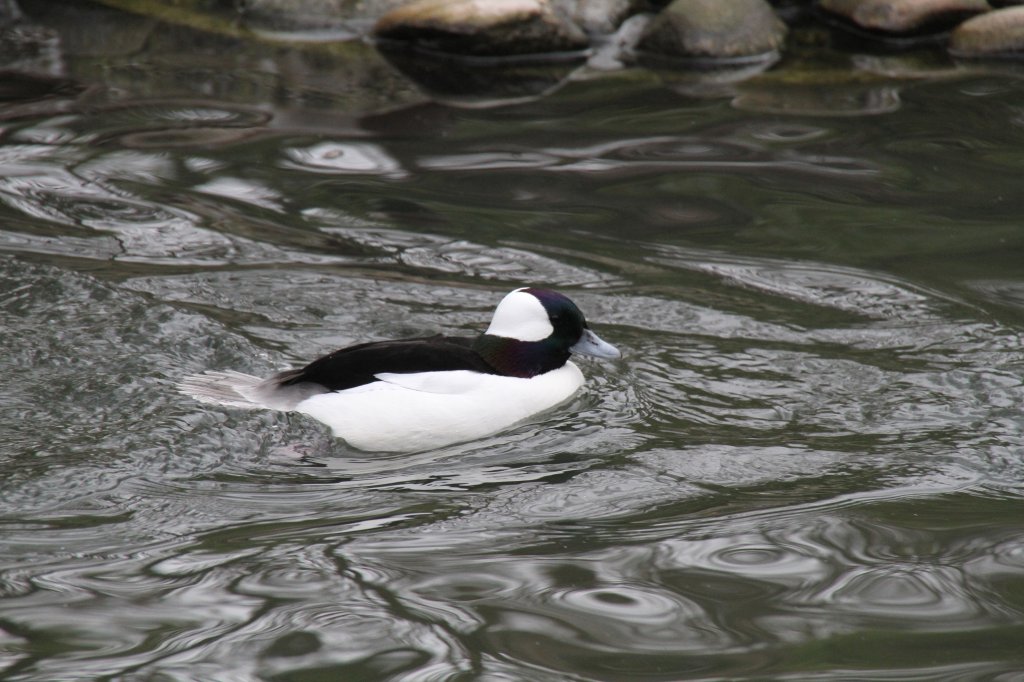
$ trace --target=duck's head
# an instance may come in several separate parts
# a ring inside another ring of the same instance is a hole
[[[489,327],[473,346],[499,372],[511,376],[530,377],[561,367],[573,353],[603,358],[617,358],[621,355],[617,348],[599,338],[588,326],[583,314],[569,298],[552,290],[533,288],[520,288],[506,295],[497,307]]]

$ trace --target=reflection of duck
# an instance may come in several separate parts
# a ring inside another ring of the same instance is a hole
[[[337,436],[359,449],[389,451],[422,450],[485,436],[567,400],[584,384],[583,374],[569,359],[571,352],[603,358],[619,358],[620,352],[591,331],[578,307],[564,295],[546,289],[522,288],[511,292],[500,302],[485,333],[475,338],[437,336],[393,341],[370,342],[347,347],[320,358],[301,369],[289,370],[265,379],[235,372],[211,371],[186,378],[178,389],[202,402],[238,407],[279,409],[307,414],[329,425]]]

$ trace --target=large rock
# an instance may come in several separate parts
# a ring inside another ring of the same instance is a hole
[[[856,27],[869,31],[894,34],[903,34],[929,30],[941,31],[951,28],[967,18],[992,9],[986,0],[819,0],[820,8],[849,22]]]
[[[548,0],[415,0],[382,16],[374,27],[374,35],[379,39],[404,42],[419,47],[442,52],[478,56],[496,56],[573,51],[587,47],[588,41],[582,30],[558,14]]]
[[[950,37],[949,49],[954,55],[969,57],[1012,56],[1024,55],[1024,6],[1001,9],[990,12],[966,21],[954,30]]]
[[[786,27],[765,0],[675,0],[646,27],[637,46],[639,51],[665,56],[698,59],[727,60],[742,60],[766,58],[776,55],[785,38]]]

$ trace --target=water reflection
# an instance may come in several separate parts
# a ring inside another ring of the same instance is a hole
[[[855,86],[843,89],[823,88],[819,86],[802,86],[796,85],[781,92],[774,89],[752,87],[746,88],[732,100],[732,104],[738,108],[768,114],[798,114],[820,116],[859,116],[891,113],[899,109],[902,104],[900,86]]]
[[[460,170],[488,170],[533,168],[578,173],[609,172],[643,172],[675,170],[770,169],[818,174],[840,174],[844,176],[872,176],[879,173],[877,168],[855,157],[834,157],[804,155],[792,151],[782,154],[768,154],[762,146],[722,140],[711,142],[704,138],[657,137],[623,140],[575,149],[569,148],[550,148],[543,153],[521,151],[474,153],[461,156],[446,156],[420,159],[420,166],[429,169]]]
[[[363,119],[277,103],[260,108],[189,96],[76,107],[63,82],[35,84],[0,112],[0,326],[2,333],[0,418],[0,676],[28,680],[91,678],[388,679],[674,680],[695,678],[960,679],[1016,675],[1021,631],[1021,377],[1019,231],[1009,199],[1019,161],[1007,148],[1020,110],[1018,85],[990,81],[914,91],[920,102],[865,123],[802,115],[781,118],[628,80],[618,96],[592,81],[567,82],[549,99],[491,109],[417,107]],[[472,334],[507,289],[537,281],[569,289],[596,327],[625,350],[623,361],[597,369],[583,362],[589,385],[570,404],[493,437],[415,456],[373,457],[351,451],[313,423],[288,415],[206,410],[170,390],[181,375],[217,366],[267,373],[356,341],[434,333]],[[925,102],[951,112],[968,97],[976,108],[954,122],[924,116]],[[977,149],[968,162],[947,155]]]
[[[495,107],[531,100],[554,92],[565,83],[571,72],[585,60],[585,53],[565,53],[544,58],[492,59],[477,57],[458,57],[428,50],[410,50],[402,45],[381,41],[376,44],[388,62],[435,99],[457,106],[480,107]]]
[[[286,149],[284,153],[288,160],[281,164],[284,168],[326,173],[378,174],[394,178],[401,178],[407,175],[401,168],[398,162],[389,156],[386,151],[377,145],[368,143],[344,143],[324,142],[305,148]]]
[[[228,666],[261,675],[316,670],[417,678],[475,669],[493,656],[553,678],[570,668],[611,680],[619,669],[667,680],[688,670],[730,675],[775,669],[807,641],[831,640],[887,623],[974,627],[1005,622],[1005,611],[977,588],[1017,572],[1011,523],[1004,524],[1002,550],[992,554],[988,543],[941,540],[881,520],[904,517],[899,505],[919,507],[938,492],[971,486],[989,465],[965,453],[958,466],[917,458],[957,438],[869,440],[863,414],[836,411],[842,393],[863,411],[887,380],[865,373],[869,359],[851,339],[875,339],[870,322],[860,331],[823,328],[810,332],[663,298],[616,292],[586,294],[587,304],[612,321],[634,359],[571,408],[568,422],[560,415],[451,452],[382,461],[350,459],[313,426],[264,415],[197,415],[193,405],[168,405],[175,422],[138,402],[153,389],[136,383],[153,363],[166,376],[190,365],[252,356],[252,341],[225,335],[204,313],[147,306],[132,289],[163,301],[223,306],[238,315],[269,315],[246,335],[293,342],[280,325],[320,325],[325,332],[366,326],[384,330],[395,312],[408,325],[439,323],[435,310],[422,307],[423,284],[314,277],[295,290],[271,275],[196,279],[196,275],[150,276],[118,289],[55,269],[7,261],[10,278],[41,283],[59,276],[68,282],[49,296],[75,334],[60,341],[85,352],[101,318],[112,336],[84,367],[68,366],[69,380],[94,396],[110,372],[120,377],[105,406],[61,402],[68,435],[50,444],[61,465],[7,480],[4,497],[9,515],[43,503],[81,522],[91,506],[92,528],[37,526],[6,534],[8,555],[50,555],[45,566],[2,568],[5,619],[48,631],[63,627],[69,606],[83,615],[60,639],[66,650],[90,653],[25,660],[38,677],[109,668],[111,662],[167,674],[199,669],[216,676]],[[935,360],[952,337],[936,323],[937,338],[920,338],[920,320],[941,319],[947,304],[890,280],[888,301],[817,295],[818,280],[777,266],[772,271],[786,286],[751,288],[749,279],[733,278],[738,311],[744,297],[773,297],[880,321],[904,354],[910,337]],[[979,380],[986,396],[998,384],[1011,405],[1017,385],[963,369],[920,382],[922,391],[948,391],[961,405]],[[303,434],[328,467],[298,474],[259,458]],[[764,427],[799,443],[793,415],[809,418],[805,446],[697,445],[695,441],[747,440],[758,425],[755,403],[764,403]],[[455,327],[475,322],[491,293],[435,285],[431,299],[459,302],[447,319]],[[25,321],[14,333],[27,354],[41,298],[11,286],[3,307]],[[333,318],[301,312],[328,293],[359,285],[366,297]],[[109,452],[78,462],[80,427],[95,420],[99,407],[107,416],[90,430],[109,441]],[[648,257],[719,280],[721,272],[692,267],[698,257],[651,246]],[[903,372],[892,389],[893,422],[907,428],[920,419],[899,414],[914,372]],[[128,368],[110,343],[136,347],[152,325],[139,363]],[[977,352],[991,359],[1000,331],[992,327],[976,336]],[[395,234],[367,232],[373,249],[398,248]],[[171,624],[177,633],[150,646],[147,633]],[[419,249],[444,249],[448,242],[407,236]],[[848,270],[851,291],[871,274]],[[101,624],[117,632],[98,643],[92,635]],[[939,430],[963,417],[936,413]],[[831,416],[800,406],[820,400]],[[902,338],[889,319],[910,321]],[[908,497],[907,482],[916,484],[919,503]],[[837,343],[853,351],[835,359]],[[76,300],[106,301],[83,309]],[[25,389],[25,405],[40,404]],[[71,355],[56,344],[52,357]],[[126,538],[138,549],[123,555]]]

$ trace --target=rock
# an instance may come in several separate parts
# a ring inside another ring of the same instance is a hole
[[[575,0],[569,8],[573,21],[583,29],[588,35],[609,35],[615,32],[627,18],[640,12],[647,4],[642,0]]]
[[[820,8],[849,22],[856,27],[869,31],[898,34],[935,30],[940,32],[951,28],[967,18],[992,9],[986,0],[819,0]]]
[[[754,60],[775,58],[788,30],[765,0],[673,0],[646,28],[638,44],[638,50],[656,55],[697,59],[728,60]]]
[[[474,56],[499,56],[574,51],[587,47],[588,41],[582,30],[558,14],[547,0],[415,0],[382,16],[372,31],[378,39],[404,42],[433,51]]]
[[[216,11],[217,5],[223,9],[233,4],[231,18],[239,27],[256,32],[271,39],[286,40],[293,38],[297,40],[344,40],[364,36],[375,20],[386,13],[408,2],[408,0],[236,0],[232,3],[214,2],[207,0],[174,0],[174,6],[183,8],[192,3],[194,12]],[[114,0],[126,3],[133,0]]]
[[[42,0],[20,0],[19,4],[23,19],[44,24],[59,33],[59,47],[55,46],[50,58],[60,54],[108,58],[134,54],[142,49],[157,24],[155,19],[137,15],[128,14],[92,3],[55,3]],[[16,33],[10,36],[0,36],[0,54],[16,46]],[[65,72],[62,66],[58,68],[52,75]],[[37,60],[45,54],[41,52],[36,55]]]
[[[1018,56],[1024,54],[1024,6],[1018,6],[993,11],[966,21],[954,30],[950,37],[949,51],[957,56],[968,57],[980,57],[1013,55]]]

